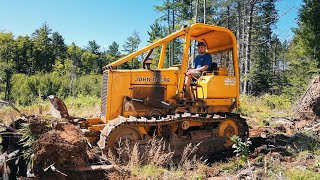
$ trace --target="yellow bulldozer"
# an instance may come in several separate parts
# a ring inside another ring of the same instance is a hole
[[[233,143],[229,138],[235,134],[243,139],[248,138],[248,126],[245,119],[241,118],[240,115],[231,112],[239,106],[239,75],[237,41],[233,33],[228,28],[198,23],[190,26],[186,26],[175,32],[150,44],[143,48],[103,67],[103,83],[101,99],[101,113],[99,117],[93,118],[75,119],[69,116],[65,105],[53,97],[49,98],[51,102],[54,116],[72,119],[77,121],[86,137],[93,143],[97,144],[104,151],[111,151],[115,153],[120,140],[126,140],[133,144],[137,143],[141,145],[145,144],[154,136],[161,138],[170,144],[171,150],[179,152],[189,143],[200,143],[198,153],[203,154],[215,153],[231,147]],[[215,68],[202,72],[202,76],[194,80],[191,85],[192,99],[184,99],[185,94],[184,84],[188,68],[192,59],[192,44],[199,41],[207,43],[207,51],[213,58]],[[183,46],[178,60],[179,64],[168,65],[164,68],[167,57],[167,49],[173,41],[179,41]],[[143,69],[118,69],[117,67],[134,59],[143,56]]]

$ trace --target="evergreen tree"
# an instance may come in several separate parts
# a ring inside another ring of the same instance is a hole
[[[305,48],[307,52],[311,57],[315,59],[317,63],[317,67],[320,68],[320,17],[319,19],[320,13],[320,1],[318,0],[304,0],[304,4],[300,10],[299,17],[300,19],[299,24],[299,28],[295,31],[297,35],[301,37]]]
[[[164,33],[163,28],[159,23],[157,20],[155,23],[150,26],[151,31],[148,31],[149,37],[148,43],[152,43],[163,37],[164,37]],[[159,61],[161,50],[162,47],[156,47],[158,48],[154,48],[152,53],[150,57],[154,60],[153,64],[151,66],[152,69],[156,69]],[[167,61],[165,61],[164,66],[167,67]]]
[[[319,20],[317,16],[319,15],[319,6],[320,2],[315,0],[304,0],[304,4],[300,10],[298,27],[294,30],[295,34],[293,40],[290,44],[289,49],[287,55],[288,65],[288,69],[286,75],[288,82],[285,88],[285,93],[293,100],[297,99],[305,90],[310,79],[312,79],[314,75],[319,75],[320,72],[319,67],[319,42],[315,42],[319,37]]]
[[[254,38],[258,41],[254,47],[253,52],[254,54],[252,58],[253,62],[252,69],[250,73],[250,79],[252,87],[251,90],[253,94],[259,94],[269,92],[271,87],[272,79],[272,59],[271,54],[272,30],[272,26],[276,21],[275,0],[266,0],[262,2],[259,2],[258,6],[258,10],[261,15],[254,17],[256,21],[261,23],[255,23],[254,32]]]
[[[123,47],[125,52],[128,54],[135,52],[137,49],[138,51],[138,47],[141,41],[139,34],[135,30],[132,35],[128,37],[126,41],[124,43]],[[129,66],[128,64],[129,62],[125,64],[123,68],[129,68],[131,66],[132,69],[136,69],[140,67],[141,67],[140,62],[138,58],[134,58],[131,62]]]
[[[64,41],[64,39],[58,32],[54,32],[52,35],[52,42],[53,50],[53,54],[56,59],[64,59],[66,56],[67,49],[66,45]]]
[[[148,42],[151,43],[152,43],[161,38],[164,37],[164,33],[163,28],[159,23],[157,20],[155,23],[150,26],[151,31],[150,32],[148,31],[149,38]]]
[[[34,45],[33,41],[31,40],[29,36],[18,36],[18,37],[15,41],[15,46],[16,48],[14,57],[15,67],[15,71],[19,73],[22,73],[30,75],[32,70],[34,66],[34,57],[33,53]]]
[[[53,65],[55,60],[53,53],[52,40],[49,36],[51,35],[51,31],[52,31],[46,23],[44,23],[42,27],[38,29],[37,28],[33,34],[32,33],[32,38],[34,43],[34,47],[35,65],[32,70],[33,74],[35,72],[49,72],[53,69]]]
[[[109,63],[113,62],[117,60],[121,57],[121,52],[119,50],[119,44],[117,44],[114,40],[110,46],[109,46],[107,51],[106,52],[105,56],[106,60],[106,64]]]
[[[89,45],[85,47],[86,50],[94,54],[99,55],[101,54],[100,49],[100,45],[97,44],[95,40],[91,41],[89,41],[88,44]]]
[[[72,64],[72,68],[71,72],[73,75],[74,76],[81,73],[81,69],[83,66],[81,59],[82,55],[85,52],[81,48],[75,45],[75,43],[72,43],[71,45],[67,47],[67,59],[71,60]]]
[[[0,33],[0,98],[4,98],[5,100],[9,100],[10,96],[10,84],[12,75],[14,72],[14,63],[13,59],[14,55],[14,41],[12,33]]]

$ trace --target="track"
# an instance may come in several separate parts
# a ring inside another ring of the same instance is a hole
[[[170,149],[176,152],[175,154],[179,154],[187,144],[191,143],[194,144],[200,143],[198,154],[212,154],[230,148],[232,144],[229,137],[233,135],[237,135],[243,139],[248,138],[248,126],[245,119],[241,118],[239,115],[231,113],[202,115],[196,114],[185,113],[181,114],[167,115],[166,117],[162,117],[158,119],[154,118],[148,119],[143,117],[139,118],[133,117],[126,118],[120,116],[116,119],[110,120],[101,132],[99,144],[100,148],[107,152],[108,149],[113,150],[120,139],[129,139],[131,144],[139,143],[141,145],[146,144],[152,135],[156,135],[158,138],[162,138],[170,144]],[[144,128],[145,127],[150,127],[154,132],[142,135],[138,129]],[[199,123],[203,125],[201,127],[189,127],[187,122]],[[175,126],[179,127],[173,132],[170,128]],[[161,130],[160,134],[156,133]]]

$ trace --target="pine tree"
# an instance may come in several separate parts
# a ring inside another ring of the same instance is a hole
[[[53,32],[52,35],[52,42],[53,54],[56,60],[57,59],[64,59],[66,56],[67,48],[63,38],[62,35],[59,34],[59,32]]]
[[[134,31],[132,35],[128,37],[123,46],[125,52],[128,54],[135,52],[137,49],[138,51],[138,47],[141,41],[140,37],[138,32]],[[132,69],[136,69],[141,67],[140,62],[138,58],[139,57],[132,59],[132,60],[129,65],[128,63],[130,62],[124,64],[122,68],[126,68],[126,69],[131,67]]]
[[[0,98],[4,98],[5,100],[9,100],[10,96],[10,88],[11,90],[10,84],[12,75],[14,72],[14,63],[13,59],[14,55],[14,41],[12,33],[0,33]]]
[[[32,67],[34,67],[34,57],[33,53],[34,45],[33,41],[31,40],[29,36],[18,36],[18,37],[15,41],[15,46],[16,48],[14,57],[15,67],[15,71],[19,73],[22,73],[30,75],[31,73]]]
[[[304,0],[304,4],[300,10],[299,16],[298,27],[294,30],[295,34],[293,40],[290,44],[289,49],[287,55],[288,65],[288,69],[286,75],[288,82],[285,88],[285,93],[293,100],[297,99],[305,90],[309,81],[316,75],[319,75],[320,72],[319,67],[319,34],[320,22],[318,17],[319,13],[319,8],[320,2],[316,0]]]
[[[52,31],[46,23],[44,23],[41,28],[34,30],[36,31],[32,34],[32,38],[34,43],[34,55],[35,61],[34,66],[32,69],[32,73],[39,72],[49,72],[53,69],[53,65],[55,61],[53,53],[52,43],[52,39],[50,37]]]
[[[254,29],[254,38],[259,41],[254,45],[253,54],[252,60],[253,59],[252,69],[250,73],[250,79],[252,87],[251,90],[253,94],[259,94],[269,92],[271,87],[272,79],[272,59],[271,54],[272,30],[272,26],[276,21],[275,0],[266,0],[258,4],[259,9],[258,9],[261,15],[254,17],[256,21],[261,23],[256,23]]]
[[[100,55],[101,54],[100,49],[100,45],[97,44],[95,40],[91,41],[89,41],[87,47],[86,45],[85,50],[90,51],[88,52],[92,53],[96,55]]]
[[[299,25],[300,25],[298,29],[296,29],[296,34],[302,37],[302,40],[305,45],[306,50],[308,54],[317,61],[317,67],[320,68],[320,17],[319,19],[320,13],[320,1],[318,0],[304,0],[304,4],[300,10],[299,17],[300,18]]]

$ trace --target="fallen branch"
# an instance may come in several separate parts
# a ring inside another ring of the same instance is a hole
[[[3,104],[11,107],[19,113],[21,117],[27,118],[28,117],[15,106],[10,102],[5,101],[1,100],[0,99],[0,104]]]
[[[320,127],[320,123],[317,124],[312,126],[313,127],[308,128],[304,128],[304,132],[311,131],[317,131],[317,128]]]
[[[115,171],[123,171],[119,166],[115,165],[91,165],[93,166],[77,167],[73,167],[65,168],[65,170],[72,171],[94,171],[98,170]]]

